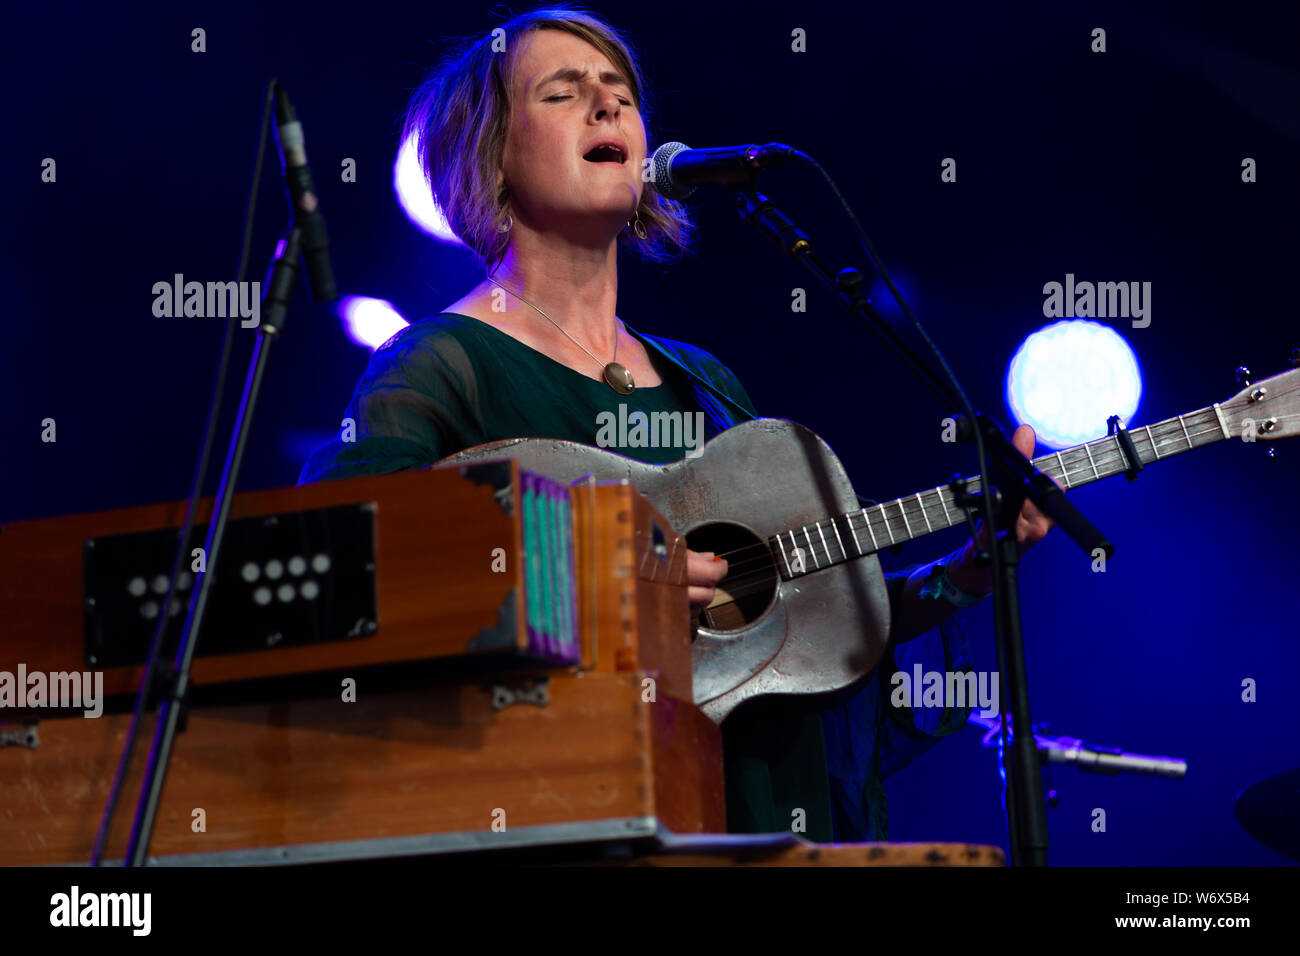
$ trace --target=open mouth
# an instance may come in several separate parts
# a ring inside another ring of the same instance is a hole
[[[582,156],[585,161],[599,164],[612,163],[621,165],[626,163],[626,155],[620,147],[610,144],[603,144],[595,147]]]

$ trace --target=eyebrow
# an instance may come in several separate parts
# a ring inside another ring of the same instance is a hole
[[[583,81],[588,77],[587,71],[572,67],[566,67],[558,70],[538,83],[538,89],[550,83],[558,81]],[[620,85],[630,90],[631,86],[623,75],[615,71],[605,71],[599,74],[600,81],[608,85]]]

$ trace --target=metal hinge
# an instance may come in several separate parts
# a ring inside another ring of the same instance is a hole
[[[22,727],[0,728],[0,748],[8,746],[24,746],[35,750],[40,744],[38,731],[39,721],[25,722]]]
[[[522,703],[529,703],[542,707],[549,706],[548,677],[542,677],[535,680],[531,687],[512,689],[504,684],[495,684],[491,686],[492,700],[492,705],[495,710],[501,710],[512,705]]]

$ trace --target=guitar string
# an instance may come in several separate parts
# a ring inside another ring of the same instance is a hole
[[[952,504],[948,511],[956,511],[955,498],[948,492],[939,492],[946,497],[925,502],[926,495],[934,499],[937,489],[921,492],[922,506],[912,509],[902,508],[896,515],[884,511],[885,506],[909,504],[916,498],[915,494],[865,507],[867,512],[881,511],[880,517],[865,518],[863,523],[870,523],[873,529],[885,529],[888,525],[897,523],[904,515],[909,518],[918,517],[924,520],[930,510]],[[1077,472],[1081,475],[1092,470],[1086,456],[1076,456],[1077,460],[1066,459],[1067,465],[1059,476],[1053,475],[1052,471],[1058,467],[1057,463],[1048,461],[1054,454],[1041,458],[1043,471],[1051,477],[1065,477],[1068,487],[1079,487],[1079,481],[1070,486],[1067,479]],[[1112,451],[1092,455],[1091,461],[1108,468],[1112,463],[1123,464],[1124,460],[1122,454]],[[812,529],[822,528],[834,520],[845,519],[852,529],[851,519],[863,513],[861,509],[809,524]],[[731,552],[724,552],[720,555],[725,558],[730,554],[742,554],[761,549],[766,556],[768,549],[764,543],[746,545]],[[1219,433],[1220,429],[1214,428],[1189,433],[1192,438]],[[960,523],[946,516],[939,520],[947,522],[939,531]],[[782,538],[805,530],[801,527],[784,530],[781,534]],[[1076,448],[1063,450],[1062,455],[1079,450],[1084,446],[1076,446]],[[822,551],[829,555],[829,548],[823,546]],[[1180,438],[1179,444],[1186,445],[1186,440]],[[1088,481],[1098,480],[1089,474]],[[1070,467],[1078,464],[1079,468]],[[795,546],[799,546],[796,538]]]
[[[754,558],[739,558],[731,562],[727,576],[720,585],[725,584],[725,591],[738,597],[745,597],[755,593],[765,593],[770,590],[772,581],[779,572],[775,566],[777,551],[769,549],[767,540],[725,552],[721,556],[754,554]],[[1109,468],[1113,463],[1126,464],[1125,456],[1118,448],[1114,450],[1098,451],[1090,457],[1088,453],[1077,454],[1084,447],[1080,445],[1070,449],[1062,449],[1062,460],[1066,463],[1060,475],[1067,478],[1075,472],[1079,472],[1079,476],[1087,475],[1087,480],[1073,485],[1085,484],[1098,480],[1096,476],[1088,475],[1094,465]],[[868,511],[881,510],[880,519],[866,519],[872,528],[887,528],[889,523],[897,522],[903,515],[916,516],[925,514],[934,505],[924,505],[913,510],[901,509],[899,515],[890,515],[884,510],[886,505],[900,505],[916,496],[911,496],[869,507]],[[1175,432],[1173,428],[1168,429],[1178,440],[1184,451],[1195,449],[1195,444],[1188,445],[1188,438],[1197,438],[1212,434],[1219,434],[1223,429],[1213,426],[1188,432],[1186,437],[1182,437],[1182,426]],[[833,558],[828,548],[822,548],[828,560],[824,566],[830,566],[860,557],[866,557],[866,553],[856,554],[851,558]],[[1170,445],[1170,436],[1161,436],[1156,432],[1152,431],[1153,436],[1158,436],[1152,443],[1157,455],[1162,445]],[[1053,462],[1045,463],[1042,470],[1050,476],[1058,464]],[[853,511],[836,517],[848,520],[852,529],[852,518],[860,512]],[[945,517],[947,524],[938,529],[942,531],[959,523]],[[819,525],[827,524],[831,519],[822,519],[822,522],[815,522],[812,526],[820,531]],[[818,570],[818,562],[814,561],[814,566],[799,575]],[[729,604],[736,604],[734,600],[714,606],[715,608]],[[1097,445],[1105,442],[1106,438],[1097,441]],[[794,529],[782,533],[789,536]],[[1045,455],[1044,459],[1053,458],[1054,455]],[[879,553],[880,548],[869,553]],[[953,496],[949,493],[945,502]],[[956,510],[956,502],[953,502],[953,510]],[[1114,476],[1115,471],[1105,477]],[[815,552],[815,544],[811,550]],[[757,563],[760,567],[754,567]]]
[[[1044,464],[1042,470],[1053,477],[1052,470],[1063,465],[1060,477],[1066,479],[1067,489],[1098,480],[1099,476],[1094,475],[1072,485],[1068,478],[1077,470],[1083,477],[1099,465],[1108,469],[1114,464],[1127,465],[1127,460],[1117,440],[1112,448],[1109,440],[1117,436],[1107,436],[1082,445],[1060,451],[1060,462],[1049,462],[1057,453],[1041,457]],[[741,547],[730,552],[725,552],[720,556],[751,554],[755,557],[732,561],[725,581],[727,593],[743,597],[768,590],[773,579],[776,554],[765,541]],[[1159,459],[1161,447],[1176,444],[1184,446],[1176,454],[1198,448],[1193,439],[1209,435],[1219,436],[1222,431],[1216,416],[1212,419],[1208,418],[1213,409],[1204,409],[1199,412],[1189,413],[1178,419],[1141,427],[1132,431],[1146,431],[1148,440],[1153,449],[1153,461]],[[927,512],[934,505],[924,503],[924,495],[933,493],[922,493],[921,507],[911,511],[901,508],[901,503],[915,496],[882,503],[863,510],[881,509],[880,521],[864,516],[864,523],[874,529],[878,524],[887,528],[889,522],[897,521],[899,517],[921,515],[927,517],[927,527],[932,528]],[[866,553],[835,559],[831,554],[827,545],[822,549],[827,557],[829,566],[862,557]],[[1190,431],[1185,420],[1199,414],[1209,427],[1202,429],[1197,427],[1201,422],[1194,422]],[[900,504],[899,516],[890,516],[884,508],[889,504]],[[833,519],[823,519],[813,524],[821,536],[822,524],[833,523]],[[851,517],[860,513],[856,511],[835,517],[845,519],[852,530]],[[1300,414],[1271,416],[1279,420],[1300,419]],[[949,523],[937,530],[944,530],[961,522],[949,520],[945,513],[944,520]],[[756,564],[762,566],[752,570],[732,571]],[[1093,444],[1102,446],[1095,455],[1090,453]],[[736,602],[730,601],[712,606],[716,608]],[[1110,477],[1119,472],[1114,470],[1104,477]],[[816,561],[814,567],[804,572],[818,570]],[[1165,427],[1165,434],[1159,431],[1159,427]],[[941,502],[946,503],[947,499],[940,498]],[[783,534],[791,534],[792,529]],[[879,549],[868,553],[878,553]]]
[[[729,560],[728,576],[723,580],[729,593],[745,596],[767,590],[772,579],[779,551],[774,552],[764,540],[719,555]],[[1060,475],[1053,475],[1053,469],[1060,467],[1058,463],[1046,460],[1056,457],[1056,453],[1042,457],[1044,473],[1055,478],[1065,478],[1067,487],[1077,487],[1081,482],[1071,486],[1068,478],[1077,471],[1080,476],[1092,471],[1093,464],[1108,468],[1113,464],[1126,464],[1126,459],[1121,450],[1109,448],[1109,440],[1116,436],[1107,436],[1070,449],[1064,449],[1060,453],[1065,466]],[[1153,426],[1148,436],[1156,436],[1151,442],[1158,457],[1162,445],[1178,444],[1183,446],[1183,451],[1192,450],[1197,447],[1193,441],[1190,445],[1189,440],[1213,434],[1220,435],[1222,430],[1214,422],[1207,428],[1189,431],[1184,437],[1181,426],[1176,421],[1157,423],[1168,427],[1169,435],[1161,435]],[[935,490],[921,493],[923,506],[910,510],[901,507],[898,515],[890,515],[884,511],[884,506],[909,501],[914,495],[868,507],[865,511],[881,510],[881,519],[863,518],[873,528],[888,528],[889,523],[898,521],[902,516],[913,517],[928,517],[928,511],[934,507],[934,503],[924,504],[925,495],[935,495]],[[837,559],[830,554],[829,547],[823,547],[822,551],[829,560],[825,566],[841,563],[874,553],[878,553],[880,549]],[[1096,454],[1077,454],[1087,446],[1107,443],[1106,451],[1099,450]],[[846,519],[852,529],[852,517],[863,512],[855,511],[834,517]],[[809,526],[820,531],[825,524],[832,523],[834,519],[823,519]],[[943,520],[949,522],[936,530],[945,530],[961,522],[949,519],[945,514]],[[952,500],[953,508],[948,510],[956,510],[951,493],[945,491],[948,497],[939,499],[944,505]],[[781,534],[787,535],[804,529],[788,529]],[[814,571],[818,569],[816,561],[808,571]],[[1088,475],[1088,482],[1098,480],[1095,476]],[[1148,426],[1143,426],[1136,431],[1146,431]],[[1110,477],[1119,472],[1112,472]]]
[[[1126,458],[1115,436],[1109,435],[1089,442],[1040,457],[1041,469],[1050,476],[1066,479],[1066,489],[1100,479],[1097,475],[1085,477],[1099,465],[1108,469],[1112,464],[1127,465]],[[1146,430],[1148,442],[1154,450],[1152,461],[1159,459],[1161,446],[1184,445],[1176,454],[1199,448],[1193,440],[1207,435],[1219,436],[1222,431],[1215,410],[1211,407],[1184,414],[1177,418],[1129,430],[1132,435]],[[909,510],[902,506],[918,496],[911,495],[811,523],[821,536],[824,525],[831,524],[834,532],[834,520],[842,518],[848,523],[851,535],[855,530],[851,518],[867,511],[881,511],[880,518],[864,516],[864,526],[874,531],[878,528],[890,534],[892,540],[896,538],[890,525],[902,518],[905,528],[911,528],[907,518],[921,517],[933,529],[928,513],[937,504],[942,509],[956,510],[955,500],[951,493],[935,502],[925,503],[925,496],[935,496],[936,489],[921,493],[920,507]],[[777,557],[765,540],[719,554],[724,557],[754,554],[748,562],[764,565],[759,575],[769,579],[771,562]],[[939,530],[945,530],[961,522],[949,519],[946,510]],[[834,559],[827,545],[822,549],[831,564],[842,563],[846,558]],[[1087,481],[1071,484],[1069,479],[1077,470]],[[899,506],[899,514],[890,516],[884,508],[891,504]],[[1285,415],[1269,416],[1282,420],[1294,418],[1300,419],[1300,414]],[[733,581],[745,575],[735,575],[730,567],[726,580]],[[731,560],[732,567],[742,567],[747,560]],[[782,531],[781,537],[805,529],[801,528]],[[861,552],[853,558],[881,551],[878,547],[869,552]],[[911,540],[922,535],[909,534],[904,540]],[[1052,473],[1058,466],[1062,469],[1059,476]],[[1091,450],[1094,445],[1099,446],[1096,455]],[[1193,418],[1191,431],[1186,427]],[[953,509],[946,509],[950,501]],[[1203,423],[1210,427],[1198,428]],[[1059,456],[1059,462],[1051,461]],[[1110,477],[1118,471],[1104,476]]]

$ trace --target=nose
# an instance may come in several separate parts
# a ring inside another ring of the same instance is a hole
[[[597,93],[593,119],[599,121],[611,118],[618,119],[622,105],[616,92],[608,89]]]

